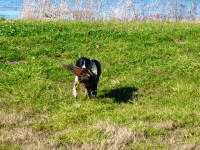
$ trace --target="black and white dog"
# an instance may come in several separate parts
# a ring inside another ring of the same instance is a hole
[[[101,66],[99,62],[100,61],[94,60],[96,59],[91,59],[91,60],[85,57],[81,57],[83,58],[79,58],[76,62],[76,66],[64,64],[61,64],[65,67],[66,67],[74,73],[75,73],[76,77],[75,78],[73,90],[73,94],[76,99],[77,95],[77,87],[79,83],[83,83],[85,87],[86,91],[86,92],[90,98],[92,97],[96,97],[97,93],[97,86],[99,79],[99,78],[101,74]]]

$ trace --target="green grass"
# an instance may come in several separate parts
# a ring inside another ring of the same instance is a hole
[[[7,21],[1,20],[0,25],[0,144],[0,149],[64,149],[68,148],[93,149],[190,149],[200,148],[200,89],[199,85],[200,81],[200,25],[193,23],[96,23],[57,21]],[[73,65],[80,56],[98,59],[102,66],[102,74],[99,81],[97,98],[91,99],[84,95],[84,90],[80,87],[77,100],[73,98],[72,91],[74,75],[59,64],[63,62]]]

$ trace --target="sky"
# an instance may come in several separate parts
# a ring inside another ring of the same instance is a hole
[[[22,0],[0,0],[0,17],[4,17],[8,19],[13,19],[18,17],[19,13],[19,9],[21,6]]]

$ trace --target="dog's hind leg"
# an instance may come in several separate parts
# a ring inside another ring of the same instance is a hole
[[[73,91],[73,95],[76,99],[77,95],[77,87],[79,83],[78,78],[78,76],[76,76],[74,82]]]

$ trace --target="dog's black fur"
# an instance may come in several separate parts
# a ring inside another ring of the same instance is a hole
[[[101,74],[101,66],[99,62],[100,61],[98,61],[94,59],[91,60],[85,57],[81,57],[83,58],[79,58],[76,62],[76,66],[81,68],[83,69],[85,68],[89,70],[90,72],[91,70],[91,75],[90,75],[88,80],[85,80],[85,81],[81,79],[81,76],[78,77],[79,82],[84,83],[85,85],[85,89],[86,87],[88,95],[91,99],[91,97],[96,97],[97,93],[97,86],[99,79],[99,78]]]
[[[87,93],[90,98],[92,97],[96,97],[97,93],[97,87],[100,75],[101,75],[101,65],[98,60],[93,59],[91,60],[85,57],[80,57],[76,62],[76,67],[72,66],[74,65],[68,65],[64,64],[62,65],[66,67],[70,70],[76,74],[75,80],[74,82],[73,93],[75,98],[77,96],[76,89],[76,85],[79,83],[83,83],[85,86]]]

